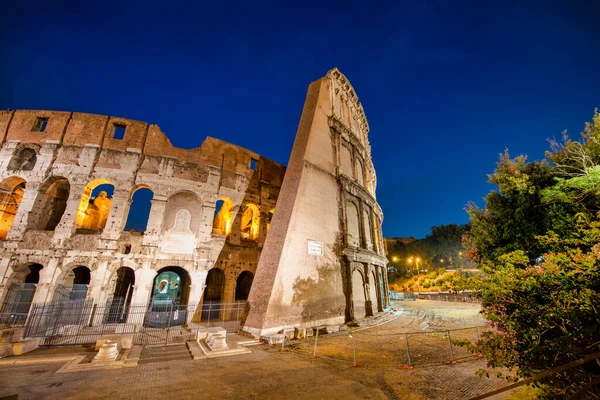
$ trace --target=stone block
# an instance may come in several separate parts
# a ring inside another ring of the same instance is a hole
[[[14,355],[21,355],[34,350],[38,347],[41,339],[39,338],[34,338],[30,339],[24,339],[18,342],[13,344],[13,348],[12,350]]]
[[[119,349],[123,348],[124,349],[131,349],[133,346],[133,341],[134,335],[132,332],[131,334],[111,335],[105,335],[96,340],[95,349],[97,351],[108,341],[112,341],[118,343]]]
[[[302,328],[296,327],[294,330],[294,339],[302,339],[306,337],[306,333],[307,329],[306,328]],[[313,330],[311,329],[310,329],[311,331]]]
[[[6,357],[12,355],[13,353],[13,347],[12,343],[0,343],[0,358]]]

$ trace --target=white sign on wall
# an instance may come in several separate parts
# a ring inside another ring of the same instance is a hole
[[[323,255],[323,244],[324,243],[311,240],[308,240],[308,255],[312,255],[321,256]]]

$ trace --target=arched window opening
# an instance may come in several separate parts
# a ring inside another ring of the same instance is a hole
[[[53,302],[82,301],[86,299],[88,288],[91,278],[91,272],[89,268],[84,266],[77,266],[68,272],[63,276],[61,284],[56,287],[53,298]]]
[[[146,314],[145,326],[161,328],[177,325],[186,324],[187,306],[191,281],[187,271],[180,267],[167,267],[160,270],[154,280],[150,305],[150,311]]]
[[[132,197],[132,202],[130,206],[127,220],[125,226],[125,231],[145,232],[147,227],[149,217],[151,208],[151,201],[154,195],[153,191],[143,186],[135,191]]]
[[[355,204],[351,202],[346,202],[346,209],[347,219],[346,223],[347,233],[347,242],[349,246],[354,247],[360,247],[361,239],[360,232],[359,217],[358,210]]]
[[[102,179],[96,179],[88,184],[84,189],[75,220],[75,224],[77,228],[85,230],[104,230],[111,207],[114,187],[108,180]]]
[[[40,278],[40,272],[43,266],[39,264],[32,264],[27,267],[27,269],[15,272],[15,276],[12,284],[8,288],[4,301],[0,310],[0,324],[7,323],[25,323],[34,298],[37,285]]]
[[[41,189],[37,196],[29,222],[28,229],[39,230],[53,231],[59,223],[65,211],[70,191],[70,185],[67,179],[63,178],[51,178]]]
[[[111,287],[114,287],[111,304],[107,318],[107,323],[126,323],[129,309],[133,292],[133,287],[135,283],[135,273],[131,268],[125,267],[120,267],[116,272],[111,283]]]
[[[203,299],[202,320],[210,319],[211,320],[219,318],[220,314],[222,298],[225,280],[225,276],[223,271],[217,268],[213,268],[209,272],[206,279],[204,294]]]
[[[0,240],[5,240],[17,213],[19,205],[23,197],[26,185],[26,181],[24,179],[17,177],[11,177],[0,183]]]
[[[235,301],[246,301],[248,298],[254,276],[251,272],[247,271],[243,271],[238,277],[236,281],[236,288]]]
[[[230,234],[233,220],[233,204],[231,200],[227,198],[221,198],[216,203],[212,233],[215,234],[228,236]]]
[[[9,170],[15,171],[18,170],[25,171],[29,171],[33,170],[37,160],[37,156],[35,150],[28,148],[24,148],[12,157],[7,168]]]
[[[241,226],[240,234],[242,239],[256,241],[259,235],[260,219],[260,214],[259,210],[257,206],[253,204],[248,204],[245,209],[242,215]]]

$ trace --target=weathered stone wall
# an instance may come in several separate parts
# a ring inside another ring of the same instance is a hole
[[[375,198],[376,176],[371,158],[366,117],[352,86],[337,69],[333,69],[323,78],[310,84],[289,163],[271,225],[249,298],[250,310],[244,329],[256,336],[278,333],[286,326],[314,326],[344,323],[382,310],[388,301],[382,289],[387,286],[385,270],[386,260],[383,251],[381,233],[382,212]]]
[[[242,271],[255,272],[266,235],[266,223],[270,211],[274,209],[285,170],[283,166],[241,147],[209,137],[197,148],[189,150],[174,147],[158,126],[122,118],[80,113],[18,110],[0,113],[0,188],[10,199],[18,195],[18,183],[24,182],[25,187],[11,224],[6,224],[7,236],[0,244],[0,304],[11,283],[21,283],[31,264],[41,264],[40,278],[34,301],[50,301],[55,289],[75,267],[83,266],[92,271],[88,295],[100,303],[111,296],[111,284],[119,267],[131,268],[135,273],[133,303],[146,303],[149,299],[154,277],[164,267],[183,267],[191,276],[189,303],[201,302],[208,270],[222,268],[227,278],[222,297],[223,301],[234,301],[236,279]],[[104,229],[92,229],[84,220],[92,191],[100,184],[114,185]],[[147,227],[143,233],[124,232],[134,193],[139,188],[152,189],[153,195]],[[241,214],[249,203],[260,209],[260,233],[256,241],[241,240],[239,229]],[[217,200],[227,198],[233,205],[232,231],[227,237],[213,233],[213,220]],[[48,219],[44,214],[56,208],[62,213],[57,224],[40,222]],[[31,149],[35,155],[31,160],[16,159],[24,150]],[[68,181],[59,196],[51,183]],[[48,202],[56,198],[64,203],[53,208]],[[124,128],[124,137],[118,138],[113,136],[120,128]],[[39,230],[51,225],[57,225],[51,230]],[[250,169],[252,159],[256,162],[255,170]],[[32,164],[32,169],[21,168]]]

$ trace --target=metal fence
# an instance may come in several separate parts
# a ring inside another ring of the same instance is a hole
[[[5,299],[0,309],[0,327],[6,327],[23,326],[26,321],[36,289],[36,285],[31,283],[26,283],[22,284],[13,284],[8,288]]]
[[[473,327],[422,332],[418,331],[387,333],[374,332],[363,330],[341,332],[324,335],[326,329],[314,329],[310,336],[299,340],[288,340],[290,335],[280,346],[282,350],[289,350],[303,353],[313,358],[319,358],[358,365],[374,365],[393,368],[404,368],[423,367],[431,365],[449,364],[480,357],[479,353],[473,351],[471,346],[479,341],[481,333],[489,328],[480,326]],[[292,327],[289,333],[294,332]]]
[[[430,300],[454,302],[480,302],[477,298],[473,296],[471,292],[461,293],[451,293],[437,292],[433,293],[423,292],[407,292],[389,291],[389,295],[391,300],[410,301],[419,299],[426,300]]]
[[[24,338],[41,337],[41,346],[91,344],[102,336],[113,334],[133,334],[133,344],[148,345],[164,345],[180,343],[195,339],[199,329],[219,326],[230,332],[236,332],[246,309],[246,302],[197,304],[179,305],[175,303],[143,305],[127,304],[119,298],[102,305],[95,304],[90,300],[37,304],[33,305],[25,327]]]

